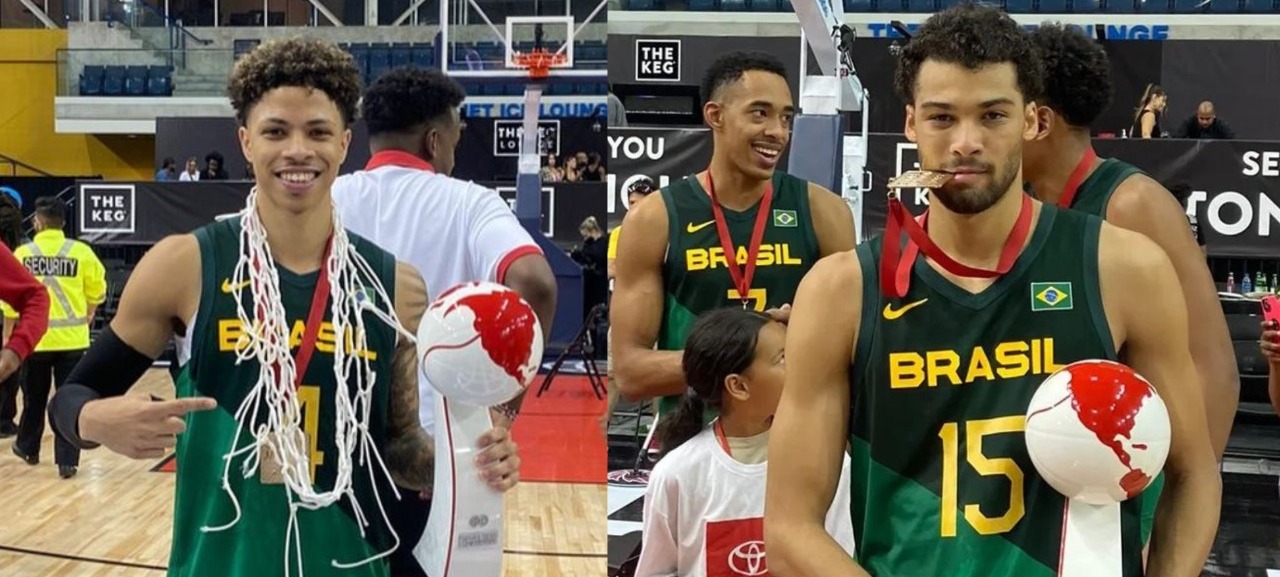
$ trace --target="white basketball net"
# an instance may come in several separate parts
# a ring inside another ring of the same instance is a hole
[[[239,318],[246,330],[237,345],[237,362],[256,361],[259,367],[259,378],[236,412],[237,428],[231,451],[226,455],[222,486],[235,507],[235,518],[223,526],[200,528],[205,532],[223,531],[239,523],[241,507],[228,481],[233,458],[247,453],[241,472],[247,479],[258,471],[264,448],[276,454],[291,508],[286,540],[293,546],[300,574],[303,570],[300,533],[297,523],[298,508],[314,510],[330,506],[345,496],[349,497],[362,537],[369,523],[352,489],[353,462],[358,449],[360,466],[366,469],[382,517],[395,542],[387,551],[353,562],[330,561],[335,568],[354,568],[390,555],[400,544],[378,493],[371,456],[388,481],[392,478],[368,430],[377,375],[361,352],[367,350],[367,334],[363,312],[370,312],[408,338],[412,336],[401,326],[392,302],[374,271],[350,243],[335,207],[333,211],[333,232],[331,253],[324,264],[330,281],[331,317],[335,339],[333,368],[336,385],[334,393],[334,443],[337,448],[337,477],[330,491],[317,491],[310,476],[309,445],[301,427],[302,414],[295,386],[297,369],[290,347],[291,328],[285,314],[276,266],[267,244],[267,233],[257,212],[257,187],[251,191],[241,217],[240,255],[231,280]],[[250,288],[253,304],[252,315],[245,310],[242,296],[245,282]],[[387,311],[378,310],[363,291],[370,286]],[[239,448],[241,434],[247,427],[254,440]],[[255,426],[251,424],[260,411],[265,412],[265,421]],[[289,549],[285,550],[285,575],[289,575]]]

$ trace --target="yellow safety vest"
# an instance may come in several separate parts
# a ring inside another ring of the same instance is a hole
[[[35,348],[36,352],[64,351],[86,349],[90,345],[88,307],[96,307],[104,302],[106,293],[105,268],[88,245],[80,241],[67,239],[62,230],[47,230],[36,234],[33,240],[14,251],[15,257],[46,287],[50,300],[48,330]],[[2,303],[5,317],[12,319],[19,315],[8,303]]]

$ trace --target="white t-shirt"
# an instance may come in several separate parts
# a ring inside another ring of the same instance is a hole
[[[763,532],[767,462],[749,465],[736,461],[720,447],[710,426],[696,436],[661,459],[651,472],[645,498],[642,549],[636,572],[636,577],[722,577],[742,575],[763,575],[768,567],[764,553]],[[834,498],[826,519],[826,530],[852,557],[855,553],[850,508],[850,459],[846,453]]]
[[[338,177],[333,186],[332,195],[344,227],[372,242],[418,270],[422,276],[431,300],[457,284],[479,281],[502,282],[507,267],[519,257],[543,253],[506,202],[496,191],[473,183],[434,173],[429,164],[405,152],[388,151],[375,154],[365,170]],[[430,430],[434,423],[434,390],[420,374],[420,417],[424,427]]]

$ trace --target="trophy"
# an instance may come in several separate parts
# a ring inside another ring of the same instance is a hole
[[[445,292],[425,311],[416,337],[421,372],[438,394],[434,395],[436,456],[432,506],[426,530],[412,552],[430,577],[499,577],[502,573],[503,522],[504,496],[487,485],[481,478],[476,463],[479,437],[493,427],[489,408],[507,402],[521,394],[537,374],[544,350],[540,325],[531,307],[510,289],[494,283],[464,283]]]

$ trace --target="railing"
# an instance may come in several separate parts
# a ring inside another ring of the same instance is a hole
[[[166,55],[168,66],[183,69],[187,68],[186,53],[189,39],[202,47],[213,44],[212,40],[200,38],[184,26],[181,21],[166,14],[164,10],[154,6],[143,0],[130,0],[115,6],[123,17],[117,17],[117,12],[113,10],[107,13],[107,22],[118,23],[133,31],[145,41],[151,34],[149,29],[164,28],[167,34]],[[162,48],[158,45],[153,48]]]
[[[234,65],[234,53],[233,49],[203,48],[196,49],[178,48],[167,50],[135,49],[61,49],[57,51],[57,96],[169,96],[174,94],[163,90],[166,85],[183,96],[225,96],[226,81]],[[153,83],[152,77],[160,79]]]
[[[0,164],[5,164],[10,166],[10,176],[17,176],[17,171],[19,167],[42,176],[51,177],[55,175],[4,154],[0,154]]]

